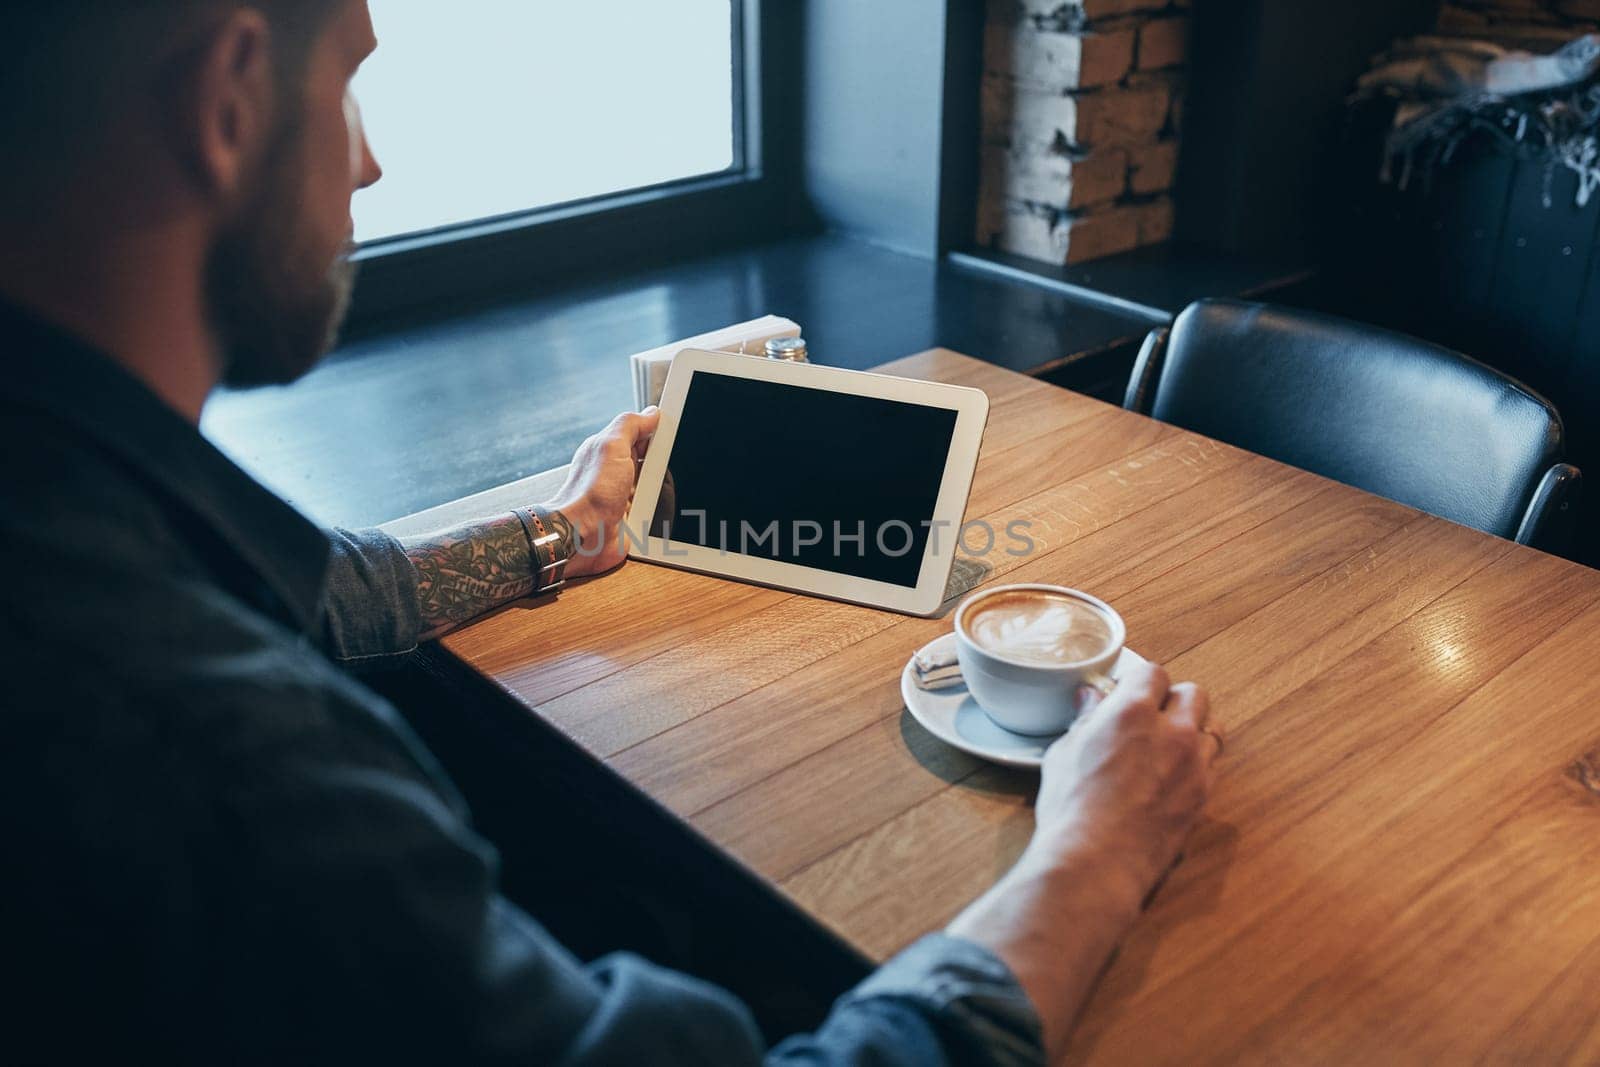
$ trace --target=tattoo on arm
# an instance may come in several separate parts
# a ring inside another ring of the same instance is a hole
[[[431,639],[488,610],[531,593],[536,586],[526,534],[519,519],[509,514],[497,518],[474,521],[403,544],[417,574],[423,639]]]

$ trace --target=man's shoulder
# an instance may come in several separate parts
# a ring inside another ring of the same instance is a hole
[[[247,782],[267,791],[289,787],[305,765],[342,761],[439,782],[436,771],[393,708],[333,663],[284,617],[259,610],[233,587],[221,584],[206,547],[217,543],[214,531],[196,532],[186,511],[93,441],[47,416],[3,407],[0,445],[30,440],[26,462],[0,469],[0,545],[10,573],[0,589],[0,720],[15,741],[73,753],[73,781],[82,786],[96,774],[138,777],[159,766],[178,780],[187,775],[198,794],[238,792]]]
[[[0,449],[11,461],[0,466],[0,545],[13,560],[17,552],[49,548],[52,556],[115,560],[132,556],[140,560],[170,554],[175,545],[170,519],[157,495],[122,458],[53,415],[25,407],[9,406],[0,400]]]
[[[39,652],[62,652],[86,669],[107,673],[122,668],[138,679],[165,656],[218,647],[241,647],[261,636],[244,613],[233,611],[205,581],[204,571],[159,498],[141,485],[114,457],[70,436],[41,432],[25,460],[0,471],[0,553],[7,562],[8,579],[0,585],[0,633],[27,640]],[[18,428],[7,425],[4,437],[14,437]]]
[[[122,672],[125,681],[149,683],[168,675],[169,660],[208,654],[234,654],[293,642],[294,634],[246,607],[218,585],[204,555],[204,541],[182,507],[115,453],[49,414],[0,404],[0,448],[28,442],[21,461],[0,466],[0,552],[8,563],[9,579],[0,585],[0,607],[7,609],[0,626],[21,634],[40,648],[64,649],[85,667],[103,673]]]
[[[289,731],[308,744],[337,720],[362,720],[389,714],[384,703],[327,660],[305,635],[245,602],[218,581],[204,554],[204,540],[185,526],[184,512],[115,456],[44,414],[1,408],[0,447],[28,440],[24,462],[0,465],[0,552],[7,561],[8,577],[0,586],[0,677],[10,692],[7,719],[43,708],[43,723],[58,732],[107,730],[132,745],[146,724],[158,723],[165,744],[235,745],[242,735],[264,740],[272,730]]]

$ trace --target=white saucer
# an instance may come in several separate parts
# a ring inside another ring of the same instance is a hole
[[[901,677],[901,691],[907,709],[922,726],[940,740],[980,758],[1007,766],[1037,768],[1041,766],[1045,749],[1061,735],[1033,736],[1014,733],[999,726],[985,713],[960,682],[932,691],[917,686],[914,662],[908,660]],[[1110,673],[1116,679],[1128,665],[1145,661],[1143,657],[1125,647]],[[930,653],[953,652],[955,636],[951,632],[923,647]]]

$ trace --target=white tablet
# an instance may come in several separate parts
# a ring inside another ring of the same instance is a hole
[[[637,559],[906,613],[928,615],[940,609],[955,554],[988,410],[988,398],[980,390],[826,367],[689,349],[676,356],[661,399],[661,422],[643,463],[626,530],[630,555]]]

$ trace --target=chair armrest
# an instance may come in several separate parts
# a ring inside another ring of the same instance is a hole
[[[1123,407],[1128,410],[1143,414],[1149,414],[1153,408],[1155,390],[1165,358],[1169,331],[1168,327],[1161,327],[1148,332],[1137,357],[1126,389]]]
[[[1516,534],[1515,541],[1554,554],[1566,554],[1575,528],[1582,477],[1578,467],[1563,463],[1552,466],[1543,476],[1535,489]]]

